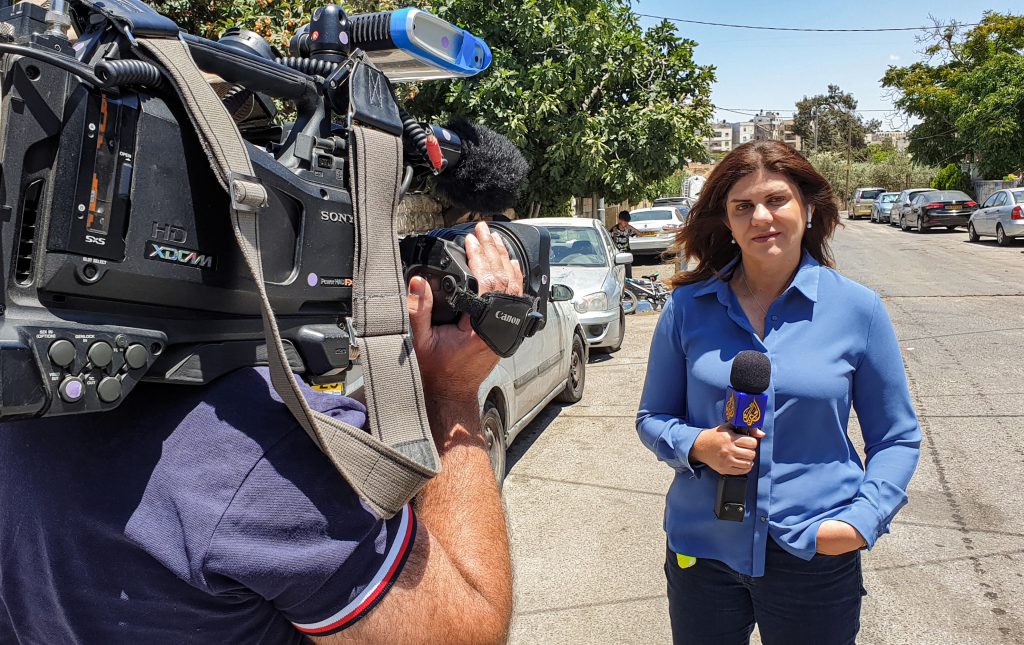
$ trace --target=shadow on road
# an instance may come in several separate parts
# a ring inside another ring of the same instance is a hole
[[[516,464],[528,451],[546,429],[560,414],[562,409],[569,406],[555,403],[551,403],[542,410],[516,437],[511,446],[508,447],[506,455],[506,476],[511,473]]]

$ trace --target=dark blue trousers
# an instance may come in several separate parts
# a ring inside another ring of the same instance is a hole
[[[674,645],[747,645],[756,622],[764,645],[854,645],[860,624],[861,599],[864,594],[859,550],[838,556],[817,555],[809,562],[789,554],[769,538],[766,556],[765,576],[755,577],[739,574],[717,560],[698,559],[695,565],[683,570],[677,565],[676,556],[669,548],[665,566],[668,585],[668,596]]]

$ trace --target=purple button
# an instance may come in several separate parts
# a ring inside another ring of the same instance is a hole
[[[63,384],[61,390],[61,395],[64,400],[68,402],[74,402],[80,399],[84,392],[84,384],[79,380],[75,378],[69,378]]]
[[[316,287],[319,283],[319,277],[314,273],[310,273],[307,277],[307,284],[311,287]]]
[[[448,49],[450,45],[450,42],[449,37],[445,36],[442,39],[442,46],[444,49]]]

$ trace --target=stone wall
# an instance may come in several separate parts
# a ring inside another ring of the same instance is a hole
[[[424,195],[414,194],[405,197],[400,206],[398,216],[398,234],[402,235],[425,232],[437,228],[443,227],[444,223],[441,213],[442,209],[440,203]]]

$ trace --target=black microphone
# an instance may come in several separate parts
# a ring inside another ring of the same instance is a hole
[[[724,419],[736,433],[750,435],[753,429],[762,429],[768,397],[765,393],[771,381],[771,364],[768,356],[758,351],[746,350],[739,353],[733,360],[730,378],[730,386],[727,391]],[[722,475],[719,480],[715,508],[716,517],[721,520],[742,522],[744,518],[748,479],[747,475],[734,476]]]
[[[434,173],[434,184],[438,193],[450,202],[468,211],[484,213],[497,213],[513,207],[526,179],[529,167],[524,155],[509,139],[485,126],[458,119],[445,127],[431,124],[425,128],[409,122],[410,118],[406,112],[403,116],[406,136],[406,158],[420,168],[426,168]]]

